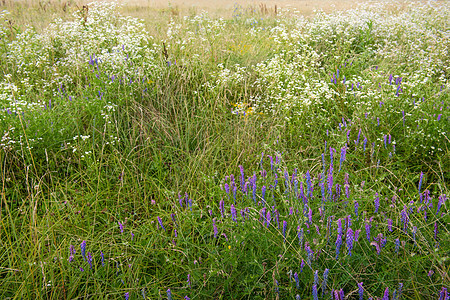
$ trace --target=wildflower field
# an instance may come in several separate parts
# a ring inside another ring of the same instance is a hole
[[[225,17],[201,11],[183,14],[173,10],[157,12],[143,20],[126,15],[127,10],[115,3],[97,2],[78,7],[72,6],[53,14],[41,7],[36,13],[53,20],[39,27],[27,23],[23,8],[0,6],[0,299],[436,299],[449,300],[450,236],[449,232],[450,144],[450,3],[445,1],[411,2],[371,2],[354,9],[326,13],[320,10],[306,17],[294,9],[237,6]]]

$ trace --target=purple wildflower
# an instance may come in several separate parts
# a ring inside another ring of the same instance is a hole
[[[308,212],[308,219],[310,224],[312,224],[312,211],[310,207],[308,207],[309,211]]]
[[[357,284],[358,286],[358,288],[359,300],[363,300],[363,292],[364,294],[363,286],[363,282]]]
[[[378,213],[379,207],[380,205],[378,193],[376,193],[375,196],[376,196],[374,202],[375,209],[375,213]]]
[[[101,252],[100,256],[101,254],[101,262],[102,266],[105,266],[104,259],[104,255],[102,251]]]
[[[264,186],[266,185],[262,186],[262,195],[263,205],[267,204],[266,203],[265,198],[266,190],[266,186]]]
[[[313,195],[312,188],[311,179],[309,171],[308,170],[306,174],[307,188],[307,197],[310,196],[308,197],[312,198],[312,193]]]
[[[161,218],[158,216],[157,218],[160,225],[162,229],[166,231],[166,230],[163,225]]]
[[[224,218],[224,202],[222,199],[219,204],[219,206],[222,218]]]
[[[422,185],[423,177],[423,172],[421,172],[420,175],[418,189],[420,195]]]
[[[128,300],[129,298],[129,292],[126,292],[124,296],[125,298],[125,300]]]
[[[297,234],[299,241],[300,248],[302,248],[303,240],[303,228],[299,228],[301,227],[299,225],[297,229]]]
[[[406,234],[407,231],[407,226],[409,221],[409,217],[407,212],[406,205],[404,205],[404,208],[401,212],[401,220],[403,225],[403,229]]]
[[[283,228],[282,232],[284,239],[286,239],[286,235],[287,223],[284,219],[283,221]]]
[[[302,260],[300,266],[300,272],[302,272],[305,265],[305,263],[303,259]]]
[[[447,300],[449,296],[448,295],[447,289],[446,287],[442,287],[441,292],[440,290],[440,295],[439,300]]]
[[[353,255],[351,253],[353,246],[354,238],[354,234],[353,230],[349,227],[348,226],[346,237],[346,242],[349,256]]]
[[[89,251],[87,254],[87,260],[89,264],[91,269],[92,269],[92,255]]]
[[[235,208],[233,204],[231,204],[231,213],[233,221],[237,222],[237,213]]]
[[[244,191],[243,189],[245,180],[244,173],[244,169],[242,165],[239,165],[240,173],[241,177],[240,175],[240,183],[242,191]]]
[[[81,250],[81,254],[84,260],[86,260],[85,256],[86,250],[86,241],[82,241],[81,245],[80,246]]]
[[[314,300],[318,300],[318,296],[317,285],[313,285],[312,290],[313,298]]]
[[[218,230],[216,224],[216,218],[213,218],[213,224],[214,238],[217,238],[218,234]]]
[[[294,277],[296,284],[297,289],[299,289],[300,285],[299,287],[299,281],[298,274],[296,271],[294,274]]]
[[[123,223],[122,224],[119,220],[118,223],[121,234],[122,233],[124,232],[124,228]]]
[[[183,196],[182,198],[181,194],[177,195],[179,196],[179,202],[181,209],[183,206]]]
[[[269,228],[271,220],[271,214],[270,210],[267,210],[266,217],[266,224],[267,228]]]
[[[444,194],[440,196],[439,197],[439,201],[438,201],[436,214],[437,216],[439,212],[443,203],[445,203],[446,197],[446,195]]]
[[[172,294],[170,289],[168,289],[167,292],[167,296],[168,300],[172,300]]]
[[[329,269],[325,269],[324,274],[324,278],[322,284],[322,295],[323,297],[326,291],[327,281],[328,279]]]
[[[339,256],[340,248],[342,245],[342,235],[340,234],[337,235],[336,246],[336,260],[337,260]]]
[[[370,221],[368,222],[366,222],[365,226],[366,236],[368,241],[370,242],[370,233],[371,225]]]
[[[341,169],[342,164],[346,159],[346,154],[347,146],[345,146],[341,148],[341,154],[340,161],[339,172]],[[349,131],[350,133],[350,130]]]
[[[330,166],[328,174],[328,190],[329,198],[332,199],[332,195],[333,181],[333,168],[334,167]]]
[[[388,286],[385,290],[384,295],[382,299],[383,300],[389,300],[389,289]]]
[[[224,185],[225,191],[229,196],[230,190],[230,188],[228,183],[225,183]]]
[[[354,211],[357,218],[358,218],[358,214],[359,204],[357,201],[355,201],[354,206]]]

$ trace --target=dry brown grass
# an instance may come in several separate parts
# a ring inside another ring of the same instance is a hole
[[[295,10],[306,16],[313,14],[315,10],[321,10],[328,12],[351,9],[365,2],[373,2],[369,0],[249,0],[136,0],[117,0],[118,3],[123,4],[122,13],[145,20],[151,33],[157,33],[160,29],[161,23],[157,21],[167,19],[167,16],[179,16],[196,14],[204,10],[215,16],[227,17],[231,16],[236,5],[244,9],[265,15],[273,15],[282,10],[288,9],[292,11]],[[11,22],[12,26],[32,25],[39,31],[47,25],[52,20],[56,17],[67,18],[71,17],[74,11],[82,9],[83,6],[95,0],[0,0],[0,10],[6,9],[11,12]]]

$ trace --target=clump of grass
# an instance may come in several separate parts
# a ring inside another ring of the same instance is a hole
[[[164,37],[151,37],[142,21],[120,15],[115,4],[91,4],[85,14],[75,14],[70,21],[57,20],[39,33],[30,28],[11,35],[4,13],[1,17],[0,136],[2,186],[1,225],[3,250],[0,266],[1,298],[204,298],[370,298],[448,298],[448,251],[449,108],[445,27],[450,8],[444,3],[405,7],[381,13],[378,6],[331,14],[319,13],[308,20],[284,11],[263,15],[237,7],[231,18],[215,18],[205,13],[184,17],[167,17],[163,25],[167,30]]]

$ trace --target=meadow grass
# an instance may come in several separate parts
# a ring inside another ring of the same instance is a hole
[[[194,10],[185,14],[161,9],[145,20],[124,15],[134,9],[97,1],[84,9],[63,10],[57,5],[26,12],[10,4],[0,15],[0,145],[1,197],[0,298],[5,299],[343,299],[449,299],[449,232],[448,201],[450,176],[448,23],[450,7],[446,2],[387,4],[375,3],[343,12],[317,12],[310,17],[281,8],[275,14],[236,5],[228,18]],[[30,19],[10,22],[20,11]]]

